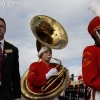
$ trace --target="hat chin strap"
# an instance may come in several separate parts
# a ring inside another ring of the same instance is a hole
[[[97,40],[95,36],[93,34],[92,37],[94,39],[95,43],[96,46],[100,47],[99,41],[98,43]],[[99,38],[99,37],[98,36],[98,38]]]
[[[99,39],[100,39],[100,35],[96,29],[96,33]]]

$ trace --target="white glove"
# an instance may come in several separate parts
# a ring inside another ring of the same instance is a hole
[[[48,80],[51,76],[56,76],[58,72],[56,68],[52,68],[46,75],[46,79]]]

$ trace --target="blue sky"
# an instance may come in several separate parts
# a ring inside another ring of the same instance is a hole
[[[0,0],[0,17],[4,18],[6,22],[7,26],[7,30],[5,36],[5,40],[6,40],[12,43],[19,48],[19,60],[21,77],[24,73],[29,67],[31,63],[38,60],[37,54],[36,43],[36,39],[31,30],[30,26],[30,22],[33,17],[37,15],[46,15],[55,19],[56,20],[63,26],[67,33],[68,37],[68,44],[64,49],[58,50],[53,50],[53,57],[61,60],[63,65],[67,68],[69,69],[70,74],[74,73],[76,77],[77,76],[81,74],[81,67],[82,53],[84,49],[87,45],[91,45],[95,43],[94,42],[91,37],[88,33],[87,28],[89,23],[96,15],[93,14],[92,11],[88,10],[88,7],[91,2],[100,2],[100,0],[8,0]]]

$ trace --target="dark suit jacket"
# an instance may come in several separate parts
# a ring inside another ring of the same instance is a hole
[[[21,98],[20,82],[20,78],[19,67],[19,63],[18,58],[19,60],[18,52],[18,48],[9,43],[5,41],[4,42],[3,57],[2,65],[1,69],[2,81],[1,92],[2,90],[2,96],[4,99],[5,100],[14,100],[16,98]]]

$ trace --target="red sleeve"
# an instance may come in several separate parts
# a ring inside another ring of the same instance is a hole
[[[84,49],[82,60],[82,71],[84,83],[88,86],[94,89],[99,90],[100,90],[100,76],[98,72],[98,65],[95,53],[96,53],[94,48],[90,47],[88,47]]]
[[[29,84],[31,85],[29,86],[36,87],[42,86],[46,84],[46,77],[44,73],[43,75],[38,73],[37,69],[38,65],[38,63],[34,63],[30,65],[29,71],[27,79]]]

